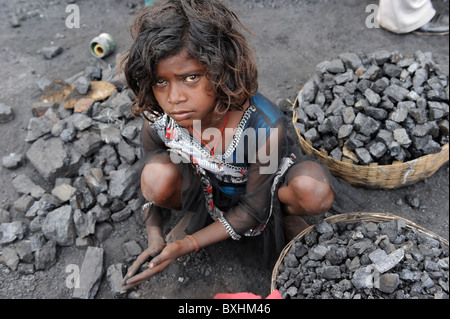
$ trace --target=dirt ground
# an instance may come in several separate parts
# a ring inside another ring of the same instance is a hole
[[[89,52],[89,41],[104,31],[110,33],[117,42],[116,54],[125,51],[130,43],[129,27],[135,15],[143,6],[144,0],[121,1],[117,0],[76,1],[56,0],[3,0],[0,4],[0,102],[14,108],[15,120],[0,126],[0,157],[13,153],[25,153],[30,146],[24,140],[33,102],[38,101],[41,93],[36,83],[40,77],[65,79],[85,69],[86,65],[98,63],[115,65],[115,53],[99,62]],[[255,50],[260,74],[260,92],[276,103],[286,100],[294,101],[298,91],[315,70],[315,66],[320,62],[331,59],[344,52],[372,52],[383,49],[411,55],[418,50],[432,52],[435,59],[448,74],[449,62],[449,36],[431,37],[411,35],[396,35],[378,28],[367,28],[366,23],[366,6],[378,3],[373,0],[226,0],[247,27],[253,31],[254,36],[250,41]],[[257,241],[251,239],[237,244],[230,240],[201,250],[198,254],[186,257],[170,266],[167,270],[129,294],[127,298],[210,298],[220,292],[250,292],[266,297],[270,292],[272,268],[261,266]],[[447,239],[449,235],[449,167],[447,162],[433,177],[412,186],[393,190],[370,190],[359,188],[358,193],[367,200],[366,212],[389,212],[406,218]],[[29,298],[62,299],[71,298],[73,290],[66,287],[66,266],[70,264],[81,265],[86,249],[58,247],[58,262],[46,271],[38,271],[31,274],[10,271],[5,265],[0,264],[0,299]],[[109,241],[103,244],[105,269],[113,263],[124,262],[123,243],[135,239],[144,247],[146,239],[142,230],[131,217],[125,222],[117,223]],[[11,185],[12,178],[24,172],[37,182],[42,178],[29,164],[13,170],[0,167],[0,206],[7,208],[20,196]],[[80,7],[80,27],[70,29],[66,25],[68,3],[74,3]],[[59,45],[65,49],[62,54],[46,61],[40,51],[42,47]],[[104,279],[95,298],[114,298]],[[408,194],[419,198],[422,208],[413,208],[404,200]],[[448,15],[448,0],[434,0],[434,6]],[[12,28],[10,14],[16,12],[21,19],[19,27]],[[400,198],[405,204],[397,205]]]

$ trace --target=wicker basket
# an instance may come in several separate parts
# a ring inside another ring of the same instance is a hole
[[[366,166],[362,165],[357,165],[351,160],[346,158],[341,161],[336,160],[330,156],[325,150],[318,150],[313,147],[311,142],[302,137],[300,132],[296,127],[296,130],[301,146],[305,152],[314,156],[327,166],[332,174],[341,178],[352,185],[360,186],[372,189],[393,189],[410,185],[427,178],[431,176],[444,164],[449,161],[449,144],[444,145],[439,153],[423,156],[417,159],[407,162],[395,162],[391,165],[378,165],[376,162]],[[297,116],[295,110],[299,106],[298,97],[293,106],[293,123],[297,122]]]
[[[402,220],[406,222],[406,228],[415,229],[429,236],[434,239],[439,240],[443,246],[449,246],[449,242],[447,240],[436,234],[427,230],[411,221],[404,218],[387,213],[369,213],[359,212],[357,213],[350,213],[335,215],[327,218],[324,220],[331,225],[340,222],[344,222],[350,224],[361,222],[376,222],[374,223],[388,222],[392,220]],[[277,289],[276,282],[279,273],[278,268],[282,263],[286,254],[288,253],[296,239],[300,240],[315,229],[315,225],[313,225],[300,232],[294,239],[290,241],[282,251],[275,265],[272,273],[271,292]]]

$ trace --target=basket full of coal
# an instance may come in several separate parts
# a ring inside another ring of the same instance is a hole
[[[316,68],[316,73],[305,84],[299,93],[294,105],[293,123],[304,151],[315,156],[328,166],[331,172],[353,185],[377,189],[391,189],[411,185],[432,175],[449,160],[448,144],[449,136],[449,93],[448,74],[444,73],[434,59],[432,53],[418,51],[411,55],[404,55],[399,52],[389,52],[384,50],[368,54],[364,53],[342,53],[335,59],[319,63]]]
[[[309,227],[296,236],[283,250],[273,270],[271,289],[280,291],[282,297],[286,299],[448,299],[449,250],[448,241],[416,224],[404,218],[390,214],[372,213],[346,213],[325,218],[321,223]]]

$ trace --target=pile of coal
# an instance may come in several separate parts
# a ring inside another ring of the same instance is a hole
[[[115,228],[135,216],[136,220],[131,221],[136,227],[136,234],[143,228],[140,213],[142,202],[139,178],[135,177],[133,166],[142,156],[140,133],[143,123],[142,119],[133,117],[129,109],[135,97],[123,81],[124,76],[119,76],[117,68],[90,65],[67,80],[41,78],[37,84],[42,90],[42,97],[29,108],[34,116],[29,120],[25,142],[29,145],[25,154],[11,154],[3,158],[3,166],[13,170],[24,165],[29,165],[38,172],[37,176],[30,176],[24,173],[17,173],[11,183],[21,197],[7,207],[0,209],[0,243],[3,252],[0,259],[10,270],[28,274],[47,269],[57,263],[57,247],[75,246],[80,248],[99,247],[111,237]],[[124,247],[124,262],[129,262],[143,251],[137,243],[128,243]],[[79,298],[91,298],[98,287],[98,277],[103,273],[100,268],[91,281],[93,290],[77,292]],[[85,258],[86,264],[102,265],[103,251],[93,251]],[[120,271],[111,277],[120,286]]]
[[[347,158],[360,165],[367,165],[374,162],[384,165],[389,165],[396,161],[408,161],[430,154],[439,153],[449,139],[449,91],[448,74],[444,74],[434,60],[432,54],[418,51],[412,56],[405,56],[397,52],[380,51],[370,54],[342,53],[337,59],[323,62],[317,65],[317,72],[307,82],[298,96],[298,106],[295,110],[297,118],[295,126],[306,140],[311,141],[314,148],[326,150],[331,157],[339,161]]]
[[[406,227],[406,221],[394,219],[388,222],[360,222],[353,224],[342,222],[330,224],[325,220],[315,226],[311,232],[300,239],[296,238],[278,268],[276,284],[283,298],[304,299],[448,299],[449,287],[449,258],[448,245],[433,237],[414,228]]]

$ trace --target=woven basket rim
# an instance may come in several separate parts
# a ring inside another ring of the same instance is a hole
[[[338,222],[356,223],[361,221],[384,222],[394,220],[402,220],[406,222],[406,228],[415,229],[422,233],[440,241],[445,246],[449,247],[449,242],[442,237],[405,218],[389,213],[363,212],[354,212],[352,213],[347,213],[335,215],[324,219],[326,221],[330,224],[334,224]],[[316,225],[312,225],[302,231],[287,244],[281,252],[272,272],[271,285],[271,293],[277,289],[276,282],[278,275],[278,269],[283,261],[285,256],[289,251],[296,240],[300,240],[315,229]]]
[[[351,184],[363,186],[370,188],[391,189],[411,185],[432,175],[449,160],[449,142],[441,147],[441,151],[438,153],[426,155],[404,162],[397,162],[387,165],[383,165],[376,162],[366,165],[355,164],[353,161],[346,162],[337,160],[331,157],[326,150],[319,150],[313,147],[311,141],[305,139],[299,130],[294,126],[296,132],[300,143],[305,152],[311,154],[322,161],[326,165],[334,170],[337,174]],[[298,119],[295,109],[299,107],[299,100],[298,96],[303,91],[303,87],[299,92],[292,106],[293,114],[292,121],[293,125]],[[390,172],[406,172],[394,182],[386,180]],[[414,173],[417,166],[427,166],[428,170],[420,171],[418,173],[424,173],[423,176],[419,175],[415,177]],[[343,169],[352,169],[352,178],[355,180],[349,181],[349,177],[339,170]],[[363,174],[360,172],[367,172],[368,175],[377,177],[376,179],[364,180],[359,175]]]

